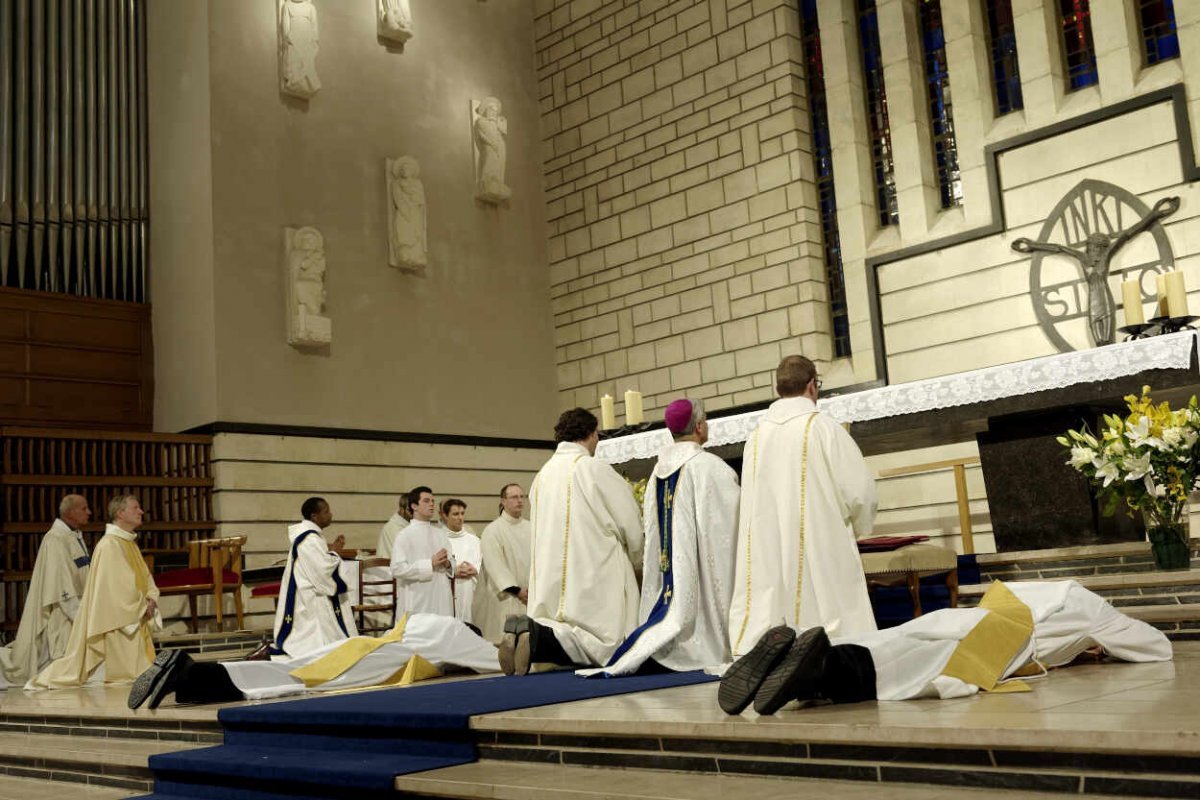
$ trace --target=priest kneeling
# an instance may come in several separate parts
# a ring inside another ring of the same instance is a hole
[[[736,474],[722,459],[702,448],[708,438],[708,427],[702,401],[679,399],[666,406],[664,422],[676,441],[660,453],[644,498],[645,551],[639,627],[625,639],[604,670],[584,670],[583,674],[631,675],[649,661],[675,672],[714,667],[730,662],[728,619],[736,549],[739,490]]]
[[[27,689],[73,688],[90,683],[119,683],[131,681],[155,661],[150,628],[161,628],[161,618],[157,611],[158,590],[136,543],[136,529],[141,525],[144,512],[134,495],[120,495],[111,500],[108,507],[109,523],[93,554],[89,572],[65,654],[51,663],[26,685]]]
[[[555,427],[557,449],[532,482],[530,493],[533,538],[532,565],[528,594],[529,616],[507,618],[500,648],[500,663],[506,674],[526,674],[534,662],[565,666],[600,666],[607,663],[628,634],[637,626],[639,590],[634,566],[642,564],[643,534],[636,501],[628,484],[610,465],[593,457],[599,441],[599,420],[586,409],[576,408],[562,413]]]

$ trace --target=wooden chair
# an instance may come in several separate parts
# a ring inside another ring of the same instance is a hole
[[[248,538],[244,535],[216,539],[196,540],[188,543],[188,568],[166,571],[154,576],[161,596],[188,595],[191,614],[190,628],[193,633],[198,632],[197,598],[202,595],[212,595],[218,630],[223,630],[223,594],[233,593],[238,629],[244,628],[244,618],[242,594],[242,548]]]
[[[390,559],[385,557],[368,557],[358,560],[359,570],[359,581],[357,602],[351,606],[355,615],[359,633],[388,631],[395,625],[397,598],[395,579],[390,577]],[[367,625],[367,613],[390,613],[390,623],[383,625]],[[385,579],[369,579],[366,570],[378,567],[389,569],[389,577]],[[386,586],[388,590],[378,593],[369,593],[366,587]]]

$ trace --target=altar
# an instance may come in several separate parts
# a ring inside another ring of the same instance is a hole
[[[1095,429],[1102,414],[1124,411],[1123,397],[1151,385],[1156,400],[1170,400],[1173,407],[1200,389],[1196,331],[1176,333],[909,382],[823,397],[817,408],[845,425],[866,456],[968,441],[978,442],[997,550],[1006,551],[1137,540],[1143,539],[1140,521],[1121,516],[1102,518],[1086,480],[1066,464],[1066,453],[1054,439],[1068,429],[1086,424]],[[636,462],[652,460],[672,438],[663,428],[601,440],[596,456],[634,472],[642,471]],[[715,411],[709,419],[710,438],[706,446],[724,458],[737,458],[766,408],[723,416]]]

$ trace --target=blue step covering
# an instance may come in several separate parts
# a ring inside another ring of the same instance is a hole
[[[654,674],[608,679],[583,679],[566,670],[522,677],[501,677],[423,685],[222,709],[217,716],[225,729],[225,745],[153,756],[148,762],[157,779],[153,800],[220,798],[227,800],[281,800],[285,798],[327,798],[351,795],[362,799],[393,794],[395,776],[476,761],[476,751],[468,721],[477,715],[713,681],[717,678],[699,672]]]

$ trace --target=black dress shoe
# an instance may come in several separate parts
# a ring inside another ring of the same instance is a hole
[[[762,715],[771,715],[792,700],[807,700],[817,697],[819,683],[823,673],[825,658],[830,648],[830,643],[823,627],[815,627],[807,630],[796,639],[778,665],[768,674],[755,695],[754,704],[756,712]]]
[[[766,677],[785,655],[795,639],[795,632],[788,626],[778,626],[768,630],[748,653],[733,663],[722,677],[718,693],[718,704],[728,714],[739,714],[751,703]]]
[[[128,700],[128,707],[135,710],[148,701],[150,710],[157,708],[169,693],[175,691],[175,686],[185,666],[193,661],[189,656],[180,650],[162,650],[157,656],[153,664],[134,681]]]
[[[262,661],[269,660],[272,653],[273,642],[268,640],[262,642],[259,647],[243,659],[245,661]]]

